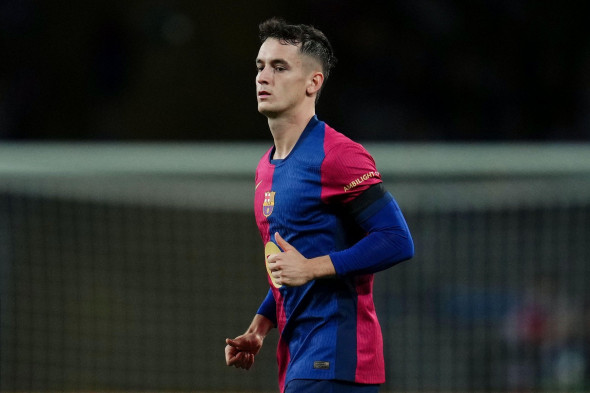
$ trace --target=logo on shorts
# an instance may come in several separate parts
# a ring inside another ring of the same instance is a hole
[[[274,206],[274,202],[275,192],[269,191],[265,193],[263,205],[263,214],[265,217],[269,217],[272,213]]]

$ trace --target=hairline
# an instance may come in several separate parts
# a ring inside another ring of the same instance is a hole
[[[277,41],[282,45],[290,45],[294,46],[298,49],[297,52],[302,58],[306,58],[312,61],[314,65],[318,67],[320,72],[325,76],[324,66],[322,60],[318,58],[318,57],[304,51],[303,50],[303,43],[300,41],[292,40],[270,36],[268,36],[262,43],[261,45],[268,41],[269,39],[273,39]],[[257,63],[260,61],[257,57],[256,61]],[[302,61],[305,67],[305,61]],[[284,58],[280,60],[285,61]]]

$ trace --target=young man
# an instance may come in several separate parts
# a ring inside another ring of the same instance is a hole
[[[395,200],[383,187],[373,159],[365,149],[318,119],[315,113],[316,101],[335,61],[331,45],[323,33],[308,25],[290,25],[275,17],[259,25],[261,44],[257,58],[256,90],[259,112],[267,117],[274,144],[260,160],[255,177],[255,217],[263,241],[270,289],[246,333],[226,342],[225,354],[227,366],[249,369],[262,346],[264,337],[276,326],[280,334],[277,352],[280,390],[287,393],[376,392],[385,378],[382,337],[372,298],[373,274],[413,257],[414,247],[407,225]]]

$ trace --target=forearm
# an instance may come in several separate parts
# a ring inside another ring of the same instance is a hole
[[[327,255],[309,259],[309,263],[312,279],[317,279],[331,277],[336,275],[336,271],[332,260],[329,255]]]
[[[256,314],[247,330],[244,334],[248,334],[252,333],[257,335],[263,338],[275,327],[274,322],[269,319],[263,315],[259,314]]]

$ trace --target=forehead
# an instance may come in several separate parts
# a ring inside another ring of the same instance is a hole
[[[256,61],[268,62],[279,59],[291,62],[301,62],[302,56],[298,46],[287,44],[282,44],[279,40],[272,38],[268,38],[261,46]]]

